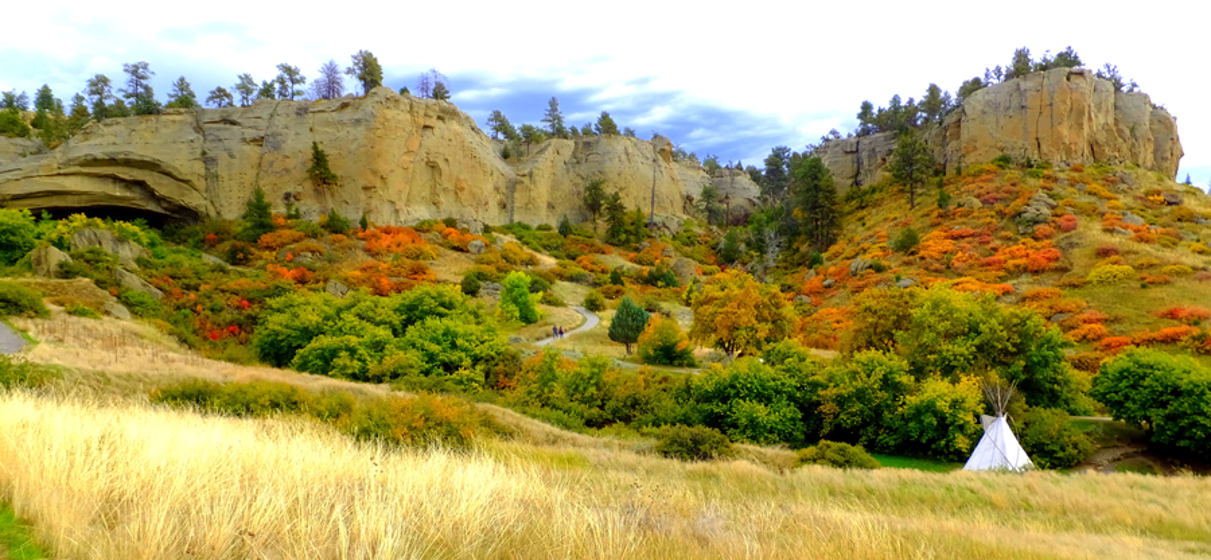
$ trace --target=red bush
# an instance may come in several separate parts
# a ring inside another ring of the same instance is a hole
[[[1191,323],[1204,320],[1211,318],[1211,310],[1201,307],[1194,306],[1190,307],[1174,307],[1155,313],[1154,315],[1161,318],[1176,320],[1185,323]]]

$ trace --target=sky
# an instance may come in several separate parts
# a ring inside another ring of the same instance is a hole
[[[740,3],[617,1],[589,4],[556,1],[363,3],[322,5],[212,1],[174,12],[169,4],[135,1],[117,7],[64,0],[23,10],[0,33],[0,89],[33,92],[45,83],[67,104],[93,74],[102,73],[121,84],[123,62],[147,61],[156,75],[151,83],[162,101],[176,77],[184,75],[202,100],[214,86],[232,87],[238,74],[248,72],[258,81],[274,78],[279,62],[298,66],[311,78],[328,59],[347,67],[351,54],[363,48],[374,53],[384,68],[385,86],[416,89],[417,75],[432,67],[448,76],[453,102],[483,125],[491,110],[501,109],[514,124],[538,124],[551,96],[558,97],[568,123],[585,124],[607,110],[620,127],[632,127],[642,139],[657,131],[693,153],[758,166],[774,145],[800,150],[834,128],[844,133],[856,128],[856,113],[863,99],[884,106],[892,95],[920,98],[930,82],[951,91],[989,66],[1007,65],[1015,49],[1025,46],[1036,56],[1073,46],[1089,68],[1111,63],[1175,116],[1185,153],[1178,176],[1206,188],[1211,179],[1211,74],[1203,68],[1211,48],[1205,38],[1205,11],[1197,2],[1161,0],[1147,2],[1038,0],[1006,2],[938,1],[795,2],[751,0]]]

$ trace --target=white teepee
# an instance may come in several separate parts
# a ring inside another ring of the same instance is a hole
[[[985,386],[985,393],[994,406],[997,416],[991,417],[982,415],[981,419],[985,429],[984,434],[971,456],[964,466],[964,470],[998,470],[1021,471],[1035,468],[1010,428],[1004,411],[1013,392],[1012,387],[1006,388]]]

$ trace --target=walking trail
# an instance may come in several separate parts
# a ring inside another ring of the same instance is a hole
[[[599,317],[594,313],[582,307],[576,306],[569,307],[584,317],[587,320],[579,327],[570,331],[565,331],[564,338],[577,334],[588,331],[596,327],[600,322]],[[551,337],[535,342],[535,346],[543,347],[555,342],[560,339],[554,337]]]
[[[23,349],[25,345],[25,341],[20,335],[15,332],[6,324],[0,321],[0,354],[8,355],[15,354]]]

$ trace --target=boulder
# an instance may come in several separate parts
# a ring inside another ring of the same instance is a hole
[[[481,287],[480,294],[491,297],[498,297],[500,292],[503,290],[503,286],[499,283],[491,282],[482,282]]]
[[[697,274],[698,263],[688,258],[683,257],[677,259],[673,264],[671,268],[676,275],[679,281],[683,286],[688,285]]]
[[[870,268],[873,262],[871,259],[863,258],[857,258],[850,262],[849,272],[851,276],[856,276],[861,273]]]
[[[337,297],[344,297],[350,290],[350,288],[342,283],[335,280],[329,280],[326,284],[325,289],[327,293]]]
[[[1054,200],[1042,192],[1038,192],[1030,198],[1016,218],[1016,221],[1019,227],[1019,231],[1024,234],[1032,232],[1035,226],[1048,222],[1052,214],[1052,209],[1059,205]]]
[[[1171,206],[1181,206],[1184,202],[1182,196],[1176,193],[1168,192],[1164,192],[1162,196],[1166,205]]]
[[[1050,317],[1050,322],[1055,323],[1059,323],[1064,320],[1070,317],[1072,315],[1069,313],[1057,313]]]
[[[805,304],[809,305],[813,302],[810,297],[805,295],[796,295],[793,299],[793,304]]]
[[[977,210],[983,208],[983,203],[978,199],[973,196],[968,196],[959,202],[958,206],[964,208],[973,210]]]
[[[130,320],[132,316],[131,312],[123,305],[114,301],[109,301],[102,304],[103,310],[109,315],[120,320]]]
[[[644,241],[639,244],[637,248],[640,252],[645,250],[649,248],[651,246],[650,242],[646,241]]]
[[[1130,212],[1125,212],[1122,217],[1122,221],[1127,224],[1139,226],[1139,225],[1143,225],[1147,222],[1143,218],[1137,215]]]
[[[116,268],[114,271],[116,280],[118,281],[119,285],[125,288],[147,294],[158,300],[163,298],[163,292],[151,285],[135,274],[121,268]]]
[[[136,259],[140,257],[150,258],[152,256],[150,251],[134,242],[120,239],[113,233],[107,230],[92,228],[85,228],[74,232],[71,241],[71,251],[79,251],[95,247],[118,257],[120,263],[127,268],[137,269]]]
[[[675,251],[672,246],[666,244],[662,251],[662,257],[667,258],[671,258],[675,256]]]
[[[471,235],[482,235],[484,223],[478,220],[471,218],[467,218],[463,219],[459,219],[457,223],[459,229],[466,229]]]
[[[468,243],[468,250],[471,254],[478,255],[483,253],[486,248],[486,244],[482,240],[476,239]]]
[[[908,278],[903,278],[895,283],[895,286],[901,288],[907,288],[912,286],[916,283],[914,279]]]
[[[1131,231],[1120,227],[1114,227],[1111,233],[1117,235],[1129,237],[1135,234]]]
[[[829,278],[825,279],[822,283],[823,288],[830,288],[834,286],[836,282],[833,278]]]
[[[204,262],[217,265],[224,267],[228,267],[229,266],[226,262],[219,258],[215,256],[206,253],[202,253],[201,257]]]
[[[33,250],[30,254],[32,269],[34,275],[47,278],[54,278],[58,276],[60,264],[73,262],[69,255],[50,245],[41,245]]]

